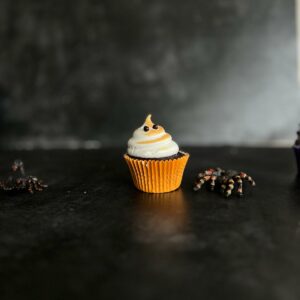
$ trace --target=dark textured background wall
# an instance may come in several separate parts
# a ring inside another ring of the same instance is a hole
[[[300,96],[296,75],[296,43],[294,9],[294,0],[130,0],[83,0],[44,0],[0,0],[0,113],[2,145],[12,147],[66,147],[110,145],[124,144],[134,128],[140,125],[148,112],[154,113],[154,120],[163,124],[175,136],[177,141],[188,144],[238,144],[275,143],[292,141],[297,124],[300,120]]]

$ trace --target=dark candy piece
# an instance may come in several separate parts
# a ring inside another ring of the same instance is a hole
[[[300,129],[297,132],[297,138],[295,142],[293,147],[297,163],[298,170],[298,174],[300,177]],[[299,127],[300,128],[300,124]]]

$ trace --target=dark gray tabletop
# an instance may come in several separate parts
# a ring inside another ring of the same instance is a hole
[[[0,209],[0,289],[1,299],[194,299],[300,299],[300,187],[295,178],[296,172],[292,150],[287,149],[209,148],[187,148],[191,155],[181,189],[167,194],[147,194],[139,192],[133,187],[129,173],[122,157],[122,149],[112,149],[93,151],[54,151],[0,152],[0,176],[5,176],[8,166],[15,157],[23,158],[28,172],[43,178],[50,186],[45,192],[32,195],[25,194],[11,195],[1,194]],[[205,190],[195,193],[191,189],[194,177],[200,169],[218,166],[246,171],[256,179],[257,187],[249,190],[243,199],[233,197],[227,200],[217,194]]]

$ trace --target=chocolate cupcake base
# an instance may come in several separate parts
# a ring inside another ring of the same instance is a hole
[[[128,156],[133,159],[137,159],[150,160],[168,160],[177,159],[182,157],[186,155],[186,153],[181,151],[180,150],[177,154],[170,156],[158,158],[143,158],[132,156],[127,153]]]

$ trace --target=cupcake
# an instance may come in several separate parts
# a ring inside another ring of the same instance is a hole
[[[185,167],[189,158],[189,154],[180,151],[178,145],[172,139],[171,135],[165,132],[163,127],[152,122],[151,115],[148,115],[143,125],[134,131],[132,138],[128,142],[128,147],[127,152],[124,156],[129,168],[135,186],[139,190],[150,193],[161,193],[168,192],[178,189],[181,183]]]
[[[300,175],[300,127],[299,125],[299,130],[297,132],[297,136],[298,136],[293,147],[295,153],[298,169],[298,175]]]

